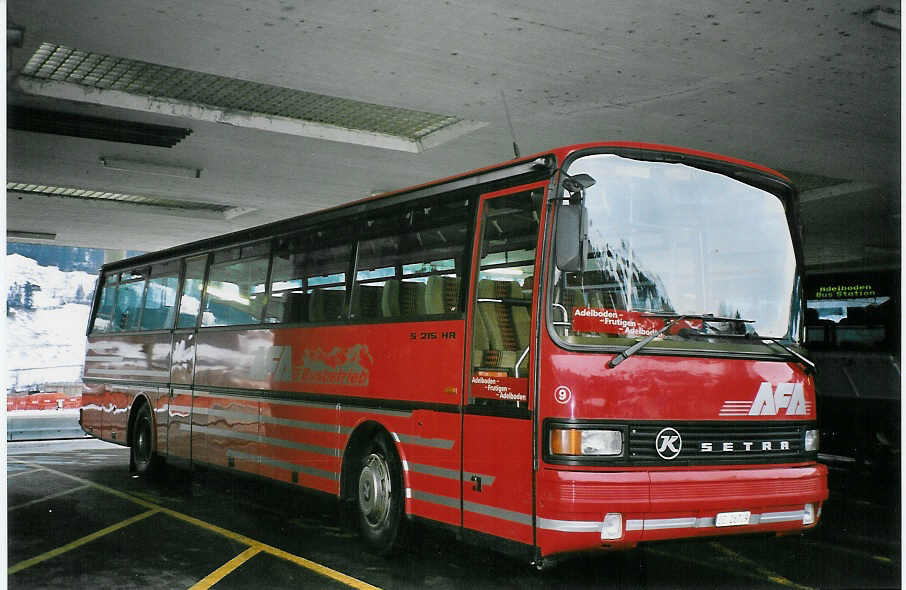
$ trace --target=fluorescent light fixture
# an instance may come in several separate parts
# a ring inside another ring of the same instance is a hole
[[[257,210],[255,208],[194,201],[188,201],[145,195],[130,194],[80,188],[55,186],[16,182],[7,182],[7,192],[84,201],[105,203],[109,206],[115,206],[135,208],[143,208],[148,212],[156,212],[165,214],[187,216],[198,218],[220,220],[229,220]]]
[[[99,54],[50,43],[42,43],[25,65],[15,81],[19,89],[29,94],[141,111],[314,138],[417,153],[484,126],[485,122],[466,120],[458,117],[371,103],[134,60],[122,57]]]
[[[102,167],[114,170],[156,175],[168,176],[197,179],[201,177],[202,169],[196,168],[171,165],[117,158],[105,157],[100,157],[99,162]]]
[[[10,240],[46,241],[55,241],[57,234],[55,233],[31,231],[7,230],[7,239]]]

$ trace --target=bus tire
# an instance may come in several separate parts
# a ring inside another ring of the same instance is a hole
[[[361,535],[366,544],[376,553],[383,555],[391,553],[400,543],[403,531],[404,491],[401,463],[389,438],[384,432],[379,432],[361,454],[357,465],[355,502],[357,518]]]
[[[155,436],[153,418],[148,403],[142,403],[137,412],[132,428],[130,447],[130,466],[133,473],[150,475],[158,471],[160,460],[155,451]]]

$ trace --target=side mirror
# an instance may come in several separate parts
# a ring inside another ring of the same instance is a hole
[[[584,272],[587,256],[587,241],[588,223],[587,211],[584,204],[575,203],[567,206],[561,202],[557,215],[555,245],[556,265],[559,270],[567,272]]]
[[[596,180],[592,176],[583,173],[574,175],[566,175],[564,172],[562,183],[563,188],[572,194],[583,194],[585,190],[596,184]]]

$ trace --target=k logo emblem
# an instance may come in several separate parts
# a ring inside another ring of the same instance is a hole
[[[682,448],[682,440],[678,431],[673,428],[668,427],[661,430],[655,437],[655,447],[658,454],[663,460],[673,460],[679,455]]]

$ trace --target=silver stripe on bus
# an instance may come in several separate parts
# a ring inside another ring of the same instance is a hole
[[[407,470],[415,472],[459,481],[461,472],[457,470],[422,464],[405,462],[404,466]],[[471,481],[472,476],[480,477],[483,485],[488,486],[492,485],[497,477],[490,475],[478,474],[467,472],[463,472],[461,477],[463,481]]]
[[[194,433],[209,434],[223,437],[262,443],[314,453],[338,457],[340,453],[339,449],[324,447],[302,443],[298,443],[277,438],[267,437],[257,434],[246,433],[225,429],[196,425],[180,424],[181,430],[188,430]]]
[[[86,362],[121,362],[125,360],[125,357],[121,356],[117,356],[109,355],[106,356],[102,355],[98,355],[94,356],[86,356],[85,359]]]
[[[592,532],[599,533],[602,526],[602,521],[575,521],[540,518],[537,519],[537,525],[539,529],[552,530],[562,532],[579,532],[583,533]]]
[[[525,525],[531,526],[532,522],[532,515],[503,509],[473,502],[467,501],[463,501],[463,510]],[[459,509],[460,505],[459,499],[429,493],[417,490],[413,490],[413,498],[416,499],[453,508]]]
[[[412,411],[402,410],[395,410],[371,408],[353,405],[346,405],[341,402],[337,404],[339,410],[344,411],[365,413],[368,414],[376,414],[408,418],[412,417]]]
[[[240,399],[260,403],[264,403],[274,405],[286,405],[307,407],[335,411],[338,409],[338,405],[330,403],[316,402],[296,400],[277,399],[249,394],[220,394],[195,390],[186,392],[191,393],[196,397],[200,397],[216,399]]]
[[[270,458],[228,449],[226,455],[233,458],[258,462],[262,464],[270,465],[291,471],[295,471],[333,480],[339,480],[339,474],[333,472]]]
[[[256,415],[261,422],[318,431],[348,435],[352,433],[352,428],[340,425],[305,421],[270,416],[263,414],[254,414],[196,406],[192,410],[197,414],[212,415],[226,418],[243,419]],[[398,442],[447,450],[453,449],[454,441],[446,439],[430,439],[412,435],[400,434],[393,431],[392,436]],[[302,405],[325,407],[333,410],[333,406],[303,402],[297,402]],[[221,397],[212,394],[198,393],[198,397],[216,398]],[[191,409],[187,406],[179,406],[171,404],[170,409],[178,408],[187,411]],[[258,398],[246,398],[252,400],[265,401]]]
[[[803,519],[805,512],[804,510],[772,513],[765,513],[760,515],[760,519],[761,523],[772,523],[777,522],[800,521]]]
[[[656,530],[680,528],[695,528],[697,520],[696,516],[686,518],[656,519],[646,519],[642,521],[643,530]],[[629,528],[629,522],[627,522],[627,530],[634,530]]]
[[[227,397],[245,399],[277,405],[288,405],[312,407],[331,410],[350,411],[374,414],[388,415],[407,418],[411,418],[412,412],[403,410],[395,410],[371,408],[353,405],[347,405],[342,402],[330,403],[288,399],[259,396],[252,394],[221,394],[199,391],[195,391],[195,396],[204,397],[220,398]]]
[[[715,517],[688,517],[684,518],[662,519],[635,519],[626,521],[626,531],[651,530],[659,530],[681,528],[710,528],[715,527]],[[783,522],[802,521],[804,510],[793,511],[757,514],[751,514],[748,526]]]
[[[150,370],[128,369],[102,369],[86,368],[86,376],[96,375],[117,376],[123,375],[128,376],[164,377],[169,379],[170,373],[168,370]]]
[[[105,390],[110,392],[131,393],[141,393],[159,389],[155,386],[134,386],[126,385],[108,384]]]
[[[457,509],[457,511],[460,507],[460,500],[457,498],[453,498],[434,494],[417,490],[412,490],[412,498]]]
[[[241,420],[249,418],[253,418],[263,423],[280,425],[322,432],[332,433],[351,434],[352,428],[338,425],[297,420],[276,417],[255,413],[255,414],[225,410],[214,409],[197,406],[193,408],[194,413],[199,414]],[[182,409],[188,410],[188,407],[180,406],[175,406],[171,404],[171,408],[178,407]]]
[[[464,510],[471,512],[480,514],[508,521],[531,526],[532,524],[532,515],[508,510],[468,501],[463,501]]]
[[[414,435],[408,435],[404,434],[392,433],[398,442],[447,450],[453,449],[454,440],[443,439],[425,438]]]

